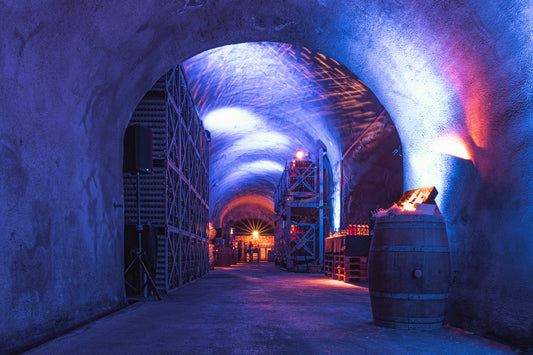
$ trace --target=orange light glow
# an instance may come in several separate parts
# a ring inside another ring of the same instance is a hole
[[[435,141],[433,149],[438,152],[445,154],[451,155],[463,159],[468,160],[472,159],[469,149],[463,138],[457,134],[453,132],[444,135],[440,137]]]
[[[221,212],[219,218],[218,216],[219,223],[222,223],[227,214],[234,209],[236,209],[243,206],[250,205],[252,206],[255,205],[270,212],[274,214],[274,202],[272,197],[268,196],[269,197],[258,195],[247,195],[245,196],[240,196],[228,202],[227,204]]]
[[[363,291],[369,289],[366,287],[348,283],[342,281],[323,278],[313,278],[301,282],[303,283],[315,286],[325,286],[329,288],[343,288],[358,289]]]
[[[459,50],[454,50],[452,57],[457,60],[447,63],[445,72],[455,87],[464,110],[465,114],[467,130],[475,145],[482,148],[486,148],[488,144],[489,123],[486,119],[490,105],[486,101],[489,91],[489,85],[486,81],[485,76],[482,70],[483,65],[479,58],[472,55],[474,51],[468,49],[468,53],[463,53]]]
[[[258,238],[259,234],[259,232],[255,230],[254,230],[252,234],[254,238]]]
[[[295,155],[296,159],[302,159],[304,156],[304,152],[300,150],[298,150]]]
[[[418,204],[422,203],[426,200],[429,195],[429,191],[423,192],[421,191],[420,193],[416,193],[411,196],[411,198],[402,204],[401,207],[404,211],[415,211]]]
[[[434,199],[438,193],[435,187],[430,187],[428,188],[423,188],[412,190],[406,191],[400,200],[392,208],[398,209],[402,212],[412,212],[417,211],[417,206],[421,204],[428,203],[433,203]]]

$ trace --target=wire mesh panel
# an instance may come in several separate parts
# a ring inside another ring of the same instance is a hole
[[[285,169],[279,182],[277,187],[275,201],[275,210],[277,211],[281,209],[287,201],[293,200],[304,199],[318,196],[318,188],[317,167],[314,162],[308,159],[297,159],[287,162]]]
[[[313,194],[317,192],[316,165],[311,160],[293,160],[288,164],[287,175],[288,178],[287,191],[292,194],[302,193]]]
[[[141,223],[145,224],[149,223],[153,226],[164,227],[165,223],[165,177],[166,121],[165,79],[158,80],[149,92],[142,98],[131,117],[130,124],[140,124],[152,130],[152,147],[153,173],[148,175],[143,173],[140,177],[140,189]],[[123,173],[124,191],[125,219],[126,224],[137,224],[137,179],[136,174],[128,173]]]
[[[168,188],[167,193],[166,218],[168,244],[172,246],[169,250],[169,259],[173,262],[168,264],[168,279],[167,288],[174,288],[199,277],[209,272],[208,249],[208,201],[208,159],[207,138],[190,93],[181,66],[166,74],[167,144],[166,158],[167,162],[166,179]]]
[[[276,264],[283,267],[287,266],[287,259],[285,247],[285,243],[284,230],[285,222],[281,215],[276,215],[275,221],[274,252],[274,260]]]

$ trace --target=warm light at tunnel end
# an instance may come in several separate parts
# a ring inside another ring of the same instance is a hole
[[[254,238],[258,238],[259,234],[260,233],[256,230],[254,230],[252,234]]]
[[[225,205],[217,218],[219,223],[221,223],[229,212],[238,207],[244,205],[256,205],[261,207],[273,214],[274,214],[274,204],[273,197],[269,196],[253,195],[246,195],[238,197],[231,201],[228,201],[227,205]]]

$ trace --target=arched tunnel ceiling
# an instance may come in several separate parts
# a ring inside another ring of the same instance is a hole
[[[270,210],[273,214],[274,195],[276,186],[287,160],[291,159],[297,149],[303,149],[316,159],[321,143],[326,147],[331,164],[335,186],[334,217],[338,226],[340,205],[338,197],[340,169],[339,164],[342,155],[355,139],[369,127],[381,113],[381,122],[374,125],[367,135],[374,136],[385,126],[393,126],[386,112],[375,96],[361,80],[340,63],[319,53],[312,52],[306,48],[288,44],[264,42],[260,43],[245,43],[220,47],[197,55],[184,63],[185,73],[205,127],[210,131],[212,140],[210,146],[210,203],[211,215],[217,226],[235,206],[242,205],[250,206],[243,213],[249,216],[232,216],[232,219],[247,218],[257,213],[264,214],[266,200],[270,205]],[[376,144],[365,153],[372,154],[372,149],[379,149]]]
[[[205,50],[232,43],[268,40],[300,44],[338,59],[366,82],[391,114],[402,139],[406,189],[435,185],[440,190],[438,204],[446,219],[454,272],[447,320],[454,326],[523,344],[531,344],[533,288],[530,275],[533,268],[533,182],[533,123],[533,15],[532,1],[517,0],[421,1],[308,0],[186,1],[33,1],[7,0],[0,4],[1,61],[0,101],[2,164],[0,193],[5,202],[0,206],[1,224],[6,243],[0,254],[2,270],[0,313],[6,314],[1,327],[7,339],[19,342],[39,342],[52,334],[34,329],[60,331],[106,313],[124,300],[123,266],[123,215],[122,152],[124,130],[135,106],[152,84],[173,66]],[[443,135],[465,160],[430,151]],[[80,315],[58,325],[57,320],[79,311]]]

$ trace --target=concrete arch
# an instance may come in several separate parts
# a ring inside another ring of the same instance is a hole
[[[45,2],[4,1],[0,6],[1,51],[0,116],[2,122],[0,134],[1,159],[0,188],[3,241],[0,289],[0,312],[10,316],[0,320],[0,342],[14,348],[43,338],[117,307],[124,299],[121,264],[122,211],[115,206],[121,202],[121,140],[130,115],[139,99],[166,70],[193,55],[220,45],[261,40],[295,43],[337,59],[364,80],[392,115],[404,146],[405,188],[435,185],[442,191],[440,203],[446,217],[454,267],[454,283],[450,297],[449,320],[456,325],[507,339],[518,344],[531,344],[533,246],[531,242],[531,183],[533,146],[530,140],[533,84],[531,35],[533,31],[530,3],[521,1],[414,2],[404,1],[307,1],[289,0],[232,2],[226,1],[146,1],[126,4],[120,1],[74,3],[54,0]],[[450,156],[457,150],[470,161]],[[22,333],[25,340],[12,340]]]

